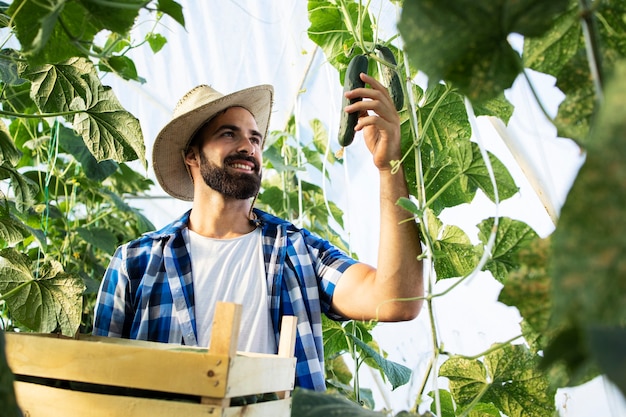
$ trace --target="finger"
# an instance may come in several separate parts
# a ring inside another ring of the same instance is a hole
[[[366,97],[361,101],[357,101],[345,107],[345,111],[349,113],[358,112],[362,115],[371,112],[373,112],[380,117],[390,122],[394,122],[399,118],[391,99],[386,99],[381,93],[368,93]]]

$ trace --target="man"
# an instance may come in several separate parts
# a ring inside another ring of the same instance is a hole
[[[348,112],[359,112],[360,118],[355,130],[361,130],[380,175],[381,233],[377,268],[355,261],[325,241],[291,224],[252,207],[261,183],[262,150],[272,107],[273,87],[262,85],[224,95],[207,86],[195,87],[178,102],[172,119],[159,133],[153,146],[153,165],[159,183],[166,192],[179,199],[193,201],[192,209],[169,225],[118,248],[103,279],[96,307],[94,334],[173,343],[207,346],[216,300],[233,301],[243,305],[239,350],[275,353],[282,315],[295,315],[298,319],[296,343],[296,385],[304,388],[325,390],[321,314],[337,319],[396,321],[414,319],[421,309],[423,292],[422,265],[418,259],[421,249],[415,222],[407,221],[408,214],[396,205],[397,199],[409,196],[402,171],[392,174],[390,161],[399,160],[401,155],[399,117],[385,87],[365,73],[360,77],[372,88],[359,88],[346,93],[346,97],[364,99],[344,108]]]

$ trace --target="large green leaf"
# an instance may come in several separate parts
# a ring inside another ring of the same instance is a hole
[[[71,112],[66,118],[73,119],[74,128],[82,137],[89,150],[98,161],[110,159],[121,162],[139,159],[145,165],[145,147],[139,121],[122,107],[110,88],[101,84],[92,63],[82,58],[74,58],[58,65],[45,65],[28,69],[22,76],[32,81],[31,95],[41,110],[48,113]]]
[[[0,239],[6,246],[12,246],[20,242],[21,242],[31,234],[27,226],[18,219],[3,210],[0,213]]]
[[[123,4],[115,2],[97,2],[85,0],[75,1],[44,0],[40,1],[19,0],[11,3],[8,13],[13,19],[17,37],[22,47],[22,52],[28,57],[30,64],[58,63],[72,57],[82,56],[86,57],[89,52],[89,47],[93,42],[95,37],[100,31],[109,30],[120,33],[126,33],[133,26],[141,8],[147,3],[143,0],[126,0]]]
[[[426,218],[428,223],[428,230],[433,241],[434,259],[434,268],[437,276],[437,280],[449,278],[462,277],[470,273],[477,265],[482,252],[478,246],[473,245],[465,232],[457,226],[451,225],[445,225],[428,209]]]
[[[177,23],[184,27],[185,25],[185,21],[182,6],[174,0],[157,0],[157,9],[173,18]]]
[[[62,266],[56,261],[36,264],[34,268],[30,260],[25,256],[12,249],[5,249],[0,252],[0,293],[16,321],[37,332],[47,333],[59,329],[65,335],[73,337],[80,323],[82,308],[82,295],[85,287],[82,279],[70,276],[62,272]]]
[[[556,18],[553,25],[541,37],[527,37],[524,39],[523,60],[525,66],[540,72],[558,77],[569,60],[573,58],[579,51],[583,44],[579,18],[580,18],[578,2],[572,2],[569,8],[569,11]]]
[[[101,181],[107,178],[118,169],[118,164],[111,160],[97,161],[86,146],[82,138],[76,135],[74,131],[61,125],[59,132],[59,144],[63,149],[75,157],[82,167],[86,176],[90,179],[96,181]]]
[[[558,322],[572,320],[582,323],[626,324],[626,279],[626,262],[626,219],[623,214],[626,203],[626,60],[616,67],[615,78],[607,85],[604,103],[597,121],[597,125],[589,142],[585,163],[580,170],[563,207],[557,228],[553,235],[553,256],[551,267],[554,283],[554,319]]]
[[[21,152],[17,149],[11,137],[7,127],[5,123],[0,119],[0,165],[6,163],[14,167],[16,166],[21,156]]]
[[[80,227],[75,230],[83,240],[106,253],[113,253],[117,245],[117,240],[115,234],[110,230],[106,228],[94,227]]]
[[[301,417],[380,417],[385,415],[385,414],[367,409],[341,396],[333,394],[301,389],[296,389],[293,394],[291,415]]]
[[[388,360],[366,343],[359,338],[349,334],[354,342],[367,356],[373,360],[391,384],[393,390],[408,383],[412,374],[411,370],[405,366],[392,361]]]
[[[493,404],[509,417],[543,417],[551,414],[555,411],[554,398],[556,390],[550,387],[547,377],[536,369],[538,357],[531,354],[524,345],[507,345],[493,351],[484,357],[484,362],[455,357],[450,359],[443,363],[440,369],[440,375],[448,378],[450,382],[450,389],[458,407],[463,409],[467,407],[474,401]]]
[[[471,166],[463,173],[467,177],[469,182],[474,184],[484,192],[491,201],[496,202],[496,197],[492,182],[487,165],[478,145],[472,142],[472,148],[473,156]],[[512,197],[517,193],[519,189],[515,183],[513,178],[504,164],[492,153],[487,151],[487,155],[496,181],[496,186],[498,194],[498,199],[502,201]]]
[[[491,251],[491,256],[489,260],[485,265],[485,269],[489,270],[498,281],[503,282],[510,272],[519,268],[522,266],[519,256],[520,251],[528,248],[531,242],[539,237],[532,228],[525,223],[511,218],[503,217],[498,219],[498,226],[495,241]],[[479,224],[479,239],[486,245],[492,232],[495,222],[495,218],[490,218],[483,221]]]
[[[487,166],[477,144],[470,141],[472,133],[463,97],[446,85],[438,85],[429,87],[424,94],[419,87],[415,87],[416,101],[423,104],[416,110],[422,141],[419,146],[422,160],[422,167],[427,201],[431,209],[437,214],[447,207],[451,207],[471,202],[479,188],[494,202],[495,195]],[[402,147],[405,157],[403,164],[411,194],[417,195],[417,175],[415,158],[410,155],[415,148],[408,120],[402,120]],[[487,152],[496,180],[500,200],[505,200],[519,191],[512,177],[502,162],[491,153]]]
[[[0,165],[0,178],[9,178],[17,210],[21,212],[32,206],[36,201],[35,197],[40,188],[36,183],[20,173],[16,169],[4,165]]]
[[[308,0],[308,6],[310,26],[307,31],[310,39],[322,48],[328,61],[339,71],[340,80],[343,80],[343,75],[351,58],[355,55],[365,52],[357,42],[358,38],[370,43],[372,52],[374,48],[372,27],[367,10],[362,9],[360,15],[362,19],[359,22],[359,4],[351,0],[335,2],[323,0]],[[355,31],[354,33],[350,31],[346,22],[350,22]]]
[[[621,61],[615,68],[615,76],[607,83],[604,102],[589,141],[585,163],[580,170],[563,207],[557,228],[552,237],[554,255],[551,260],[550,269],[553,280],[553,306],[551,322],[556,329],[567,327],[562,333],[569,332],[580,336],[574,339],[577,343],[559,343],[565,336],[556,339],[551,344],[551,357],[549,362],[564,360],[573,374],[580,374],[590,358],[587,338],[579,335],[587,335],[585,329],[601,326],[626,327],[626,262],[626,221],[624,215],[626,197],[626,61]],[[607,349],[617,349],[611,354],[624,358],[625,352],[616,345]],[[603,372],[609,372],[606,363],[601,362]],[[570,352],[582,352],[574,356]]]
[[[553,75],[557,78],[557,87],[567,95],[559,108],[559,112],[555,121],[560,136],[564,137],[575,138],[581,141],[586,140],[595,114],[597,97],[588,59],[587,47],[581,27],[581,17],[579,2],[572,0],[569,11],[557,19],[553,27],[540,38],[525,38],[523,59],[526,66],[541,72]],[[605,78],[611,75],[615,62],[626,57],[626,21],[622,18],[626,12],[626,4],[620,0],[608,0],[594,3],[592,8],[586,15],[592,23],[592,38],[599,45],[597,58],[600,66],[599,78]]]
[[[497,300],[507,305],[516,307],[523,318],[522,327],[524,331],[526,341],[536,350],[541,350],[543,346],[543,340],[534,339],[539,335],[543,334],[548,326],[549,319],[552,306],[551,291],[551,281],[547,271],[549,255],[549,240],[537,238],[528,245],[524,244],[519,250],[512,263],[516,266],[510,270],[503,280],[504,285]]]
[[[539,36],[551,26],[555,15],[565,10],[569,0],[555,0],[551,1],[533,0],[417,0],[404,3],[398,28],[405,42],[405,48],[411,62],[416,68],[426,73],[432,82],[443,80],[449,81],[473,102],[480,102],[497,96],[510,87],[522,68],[520,58],[506,39],[512,32],[528,36]]]
[[[626,353],[626,326],[590,326],[587,333],[589,340],[590,351],[592,356],[599,366],[613,383],[620,389],[623,395],[626,395]]]

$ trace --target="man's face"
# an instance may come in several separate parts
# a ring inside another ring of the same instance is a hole
[[[216,117],[201,130],[202,139],[199,151],[200,163],[200,173],[206,185],[228,198],[237,199],[248,199],[255,196],[259,191],[261,183],[261,159],[262,151],[261,146],[263,139],[252,114],[245,109],[238,107],[232,107]]]

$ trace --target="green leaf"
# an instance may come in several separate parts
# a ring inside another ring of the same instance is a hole
[[[101,181],[107,178],[117,170],[118,164],[111,160],[107,160],[99,162],[97,161],[86,146],[81,137],[77,136],[73,130],[68,129],[64,126],[60,126],[59,131],[59,142],[61,147],[76,158],[81,165],[87,177],[95,181]]]
[[[380,417],[386,415],[384,414],[366,409],[342,396],[328,393],[302,389],[297,389],[293,391],[291,415],[301,417]]]
[[[123,34],[127,32],[133,27],[141,9],[146,5],[146,0],[126,0],[121,4],[114,1],[103,2],[88,0],[80,0],[79,2],[85,9],[85,15],[92,20],[94,25],[98,28],[98,31],[106,29],[116,33]]]
[[[144,0],[127,0],[121,8],[117,2],[107,2],[80,1],[72,2],[36,2],[25,0],[13,1],[8,11],[14,20],[17,38],[22,46],[22,51],[28,58],[30,64],[58,63],[73,57],[88,57],[89,49],[84,45],[91,45],[96,34],[103,30],[109,30],[120,33],[126,33],[134,24],[140,10],[145,4]]]
[[[472,162],[470,166],[464,173],[470,183],[481,189],[491,201],[496,202],[496,197],[491,178],[484,159],[483,158],[478,145],[472,142]],[[502,201],[512,197],[519,190],[505,165],[494,155],[490,152],[487,152],[496,182],[499,200]]]
[[[14,169],[6,166],[0,165],[0,178],[9,178],[11,187],[13,191],[15,204],[18,211],[22,212],[31,206],[36,202],[36,196],[39,190],[38,184],[31,180]]]
[[[539,356],[532,355],[524,345],[508,345],[489,354],[485,358],[485,364],[492,378],[489,392],[485,395],[485,400],[490,400],[509,417],[540,416],[551,415],[555,410],[554,397],[557,390],[551,386],[545,374],[539,371],[537,367]]]
[[[507,345],[493,351],[485,356],[484,362],[456,357],[450,359],[443,363],[440,369],[440,375],[448,378],[450,382],[450,390],[458,407],[464,409],[475,401],[494,405],[509,417],[537,417],[549,415],[555,411],[554,398],[556,390],[550,387],[548,379],[536,367],[539,357],[530,354],[524,345]]]
[[[144,79],[138,75],[136,67],[133,61],[126,56],[113,56],[99,60],[99,69],[102,71],[114,73],[123,79],[137,81],[141,83],[145,83],[145,79]]]
[[[507,125],[512,116],[514,109],[513,105],[505,98],[504,94],[499,96],[479,103],[473,106],[475,116],[493,116],[499,118]]]
[[[362,21],[358,21],[359,15],[359,4],[353,1],[336,3],[324,0],[308,0],[308,8],[310,25],[307,32],[310,39],[322,48],[328,60],[339,72],[339,79],[343,80],[346,69],[351,57],[365,52],[358,42],[359,38],[371,44],[373,40],[373,33],[369,15],[366,10],[361,10]],[[351,22],[357,33],[352,33],[346,23]],[[344,4],[346,9],[341,9]]]
[[[610,326],[590,326],[588,330],[588,336],[590,348],[590,353],[602,371],[621,391],[622,395],[626,395],[626,353],[626,327]]]
[[[19,76],[18,63],[21,57],[19,53],[12,49],[2,49],[0,52],[0,79],[4,84],[11,85],[19,85],[27,82]]]
[[[21,156],[21,152],[17,149],[11,137],[7,127],[5,123],[0,119],[0,165],[6,163],[12,166],[16,166]]]
[[[33,268],[29,258],[11,249],[5,249],[0,252],[0,292],[9,309],[16,320],[36,332],[51,332],[59,328],[64,335],[73,336],[78,328],[80,323],[82,308],[82,294],[85,288],[82,279],[73,277],[63,273],[61,265],[55,261],[41,263]]]
[[[550,27],[555,15],[565,10],[569,0],[558,0],[547,2],[536,0],[421,0],[404,3],[398,29],[404,40],[409,61],[417,68],[427,74],[433,84],[441,80],[449,81],[473,102],[480,102],[497,96],[510,87],[522,68],[520,58],[508,42],[507,38],[510,33],[518,33],[527,36],[538,36]]]
[[[471,403],[475,398],[484,396],[485,392],[489,389],[489,385],[487,381],[487,372],[485,367],[481,361],[477,360],[471,360],[460,358],[450,358],[442,364],[439,371],[439,375],[449,379],[450,390],[458,407],[465,407]]]
[[[45,65],[28,69],[22,76],[32,81],[31,95],[42,111],[51,113],[60,112],[75,112],[73,117],[74,128],[82,137],[90,151],[98,161],[109,159],[121,162],[139,159],[145,165],[145,149],[139,121],[123,108],[109,87],[103,86],[100,82],[93,64],[86,60],[78,58],[56,65]]]
[[[559,332],[546,349],[546,365],[562,362],[566,365],[571,378],[575,380],[586,374],[591,362],[598,366],[598,358],[590,356],[585,329],[616,326],[623,327],[626,322],[626,282],[623,278],[626,274],[626,265],[623,260],[626,252],[626,224],[624,220],[623,209],[626,204],[626,93],[626,61],[622,61],[614,68],[614,76],[607,81],[604,102],[596,120],[596,127],[590,137],[585,162],[579,172],[563,207],[557,228],[552,236],[553,252],[549,266],[552,277],[553,304],[550,330]],[[623,359],[626,354],[616,346],[612,354]]]
[[[523,60],[526,67],[533,69],[539,72],[552,75],[558,77],[564,68],[568,61],[574,57],[584,45],[582,37],[579,19],[579,8],[578,4],[572,2],[568,12],[564,13],[556,18],[553,25],[541,37],[528,37],[524,38]]]
[[[157,10],[166,14],[173,18],[177,22],[184,27],[185,25],[185,20],[184,18],[183,9],[181,5],[175,1],[171,0],[157,0]]]
[[[441,417],[456,417],[455,409],[453,400],[450,392],[446,390],[441,389],[437,392],[439,392],[439,399],[441,410]],[[433,399],[430,407],[430,411],[436,414],[437,412],[436,399],[435,392],[430,391],[428,394],[429,397]]]
[[[531,242],[539,237],[532,228],[525,223],[511,218],[503,217],[498,219],[498,225],[495,242],[491,250],[491,257],[485,266],[485,270],[489,270],[498,281],[503,282],[510,272],[521,267],[519,256],[520,251],[528,248]],[[492,232],[495,222],[495,218],[490,218],[483,221],[478,225],[479,231],[479,237],[483,244],[486,245]]]
[[[434,261],[434,266],[437,277],[437,280],[458,277],[462,277],[470,273],[475,268],[479,261],[481,252],[479,247],[473,245],[465,232],[457,226],[451,225],[443,226],[443,223],[429,210],[427,213],[428,230],[434,243],[433,246],[435,252]]]
[[[21,221],[10,214],[5,214],[4,211],[0,211],[0,239],[6,246],[12,246],[22,241],[31,235],[31,234],[27,226]]]
[[[544,346],[543,335],[546,335],[552,305],[551,290],[551,279],[548,273],[549,243],[548,239],[541,239],[537,238],[528,245],[521,247],[514,262],[520,264],[513,269],[509,273],[503,280],[504,285],[497,300],[507,305],[516,307],[523,318],[522,326],[525,338],[531,346],[535,345],[535,350],[541,350]],[[540,339],[532,340],[533,336],[542,334]]]
[[[614,77],[607,82],[604,102],[597,119],[596,126],[589,141],[585,162],[579,172],[562,209],[557,228],[552,236],[553,252],[550,267],[553,278],[554,309],[553,316],[554,323],[572,322],[581,325],[591,324],[622,325],[626,322],[626,284],[626,264],[623,260],[626,252],[626,225],[624,214],[626,203],[626,116],[626,60],[616,65]]]
[[[418,216],[422,214],[422,212],[414,202],[408,198],[404,197],[401,197],[397,202],[396,204],[410,213],[415,215]]]
[[[324,315],[322,315],[323,338],[325,359],[331,359],[346,352],[349,347],[345,334],[345,330],[340,322],[330,319]]]
[[[373,359],[376,364],[382,371],[392,385],[392,391],[399,387],[408,383],[412,374],[411,370],[405,366],[386,359],[367,344],[360,339],[349,333],[347,334],[354,342],[369,358]]]
[[[115,235],[110,229],[94,227],[78,227],[76,230],[80,237],[88,243],[100,249],[106,253],[113,253],[117,245],[117,240]]]
[[[146,35],[146,41],[149,43],[151,50],[155,53],[159,52],[165,45],[167,43],[167,39],[163,36],[159,34],[155,33],[150,33]]]
[[[326,372],[328,376],[342,384],[347,385],[352,381],[353,375],[347,365],[343,356],[337,356],[330,360],[325,360]]]

